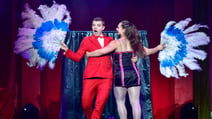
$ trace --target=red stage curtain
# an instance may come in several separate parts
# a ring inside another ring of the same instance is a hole
[[[15,106],[15,94],[13,89],[7,88],[0,88],[0,119],[13,119],[14,112]]]

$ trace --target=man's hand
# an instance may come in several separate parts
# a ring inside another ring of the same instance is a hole
[[[135,63],[136,61],[137,63],[138,58],[139,57],[135,56],[131,58],[131,61]]]
[[[60,49],[64,50],[66,52],[68,49],[67,45],[65,43],[61,42],[60,45],[61,43],[61,48]]]

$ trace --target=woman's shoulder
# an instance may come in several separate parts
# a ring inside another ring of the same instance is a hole
[[[119,44],[120,41],[118,39],[116,40],[111,41],[112,44],[119,45],[120,43]]]

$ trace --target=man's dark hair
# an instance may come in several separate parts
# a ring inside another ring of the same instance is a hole
[[[105,22],[103,18],[100,17],[96,17],[92,20],[95,21],[102,21],[102,22],[105,27]]]

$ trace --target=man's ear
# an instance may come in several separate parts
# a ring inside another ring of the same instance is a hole
[[[105,28],[105,26],[103,26],[103,31]]]

